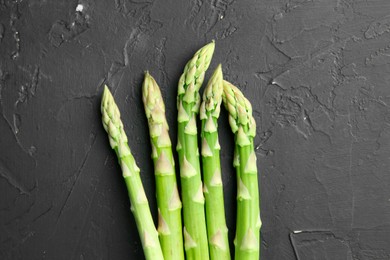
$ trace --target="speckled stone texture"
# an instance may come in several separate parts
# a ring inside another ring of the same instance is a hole
[[[109,85],[118,103],[133,152],[142,172],[142,177],[153,215],[156,219],[153,169],[146,121],[141,100],[141,85],[144,70],[149,70],[162,88],[172,140],[177,140],[176,104],[177,82],[185,64],[195,51],[212,39],[216,39],[216,51],[206,81],[218,63],[222,63],[225,78],[238,86],[253,104],[254,115],[258,125],[256,141],[261,188],[261,214],[263,219],[261,253],[263,260],[353,260],[390,260],[390,1],[386,0],[262,0],[197,0],[185,1],[163,0],[68,1],[24,0],[0,0],[0,259],[140,259],[143,254],[120,171],[115,155],[111,150],[100,120],[100,99],[104,83]],[[233,142],[225,111],[220,118],[221,153],[229,235],[232,242],[235,228],[235,174],[232,164]]]

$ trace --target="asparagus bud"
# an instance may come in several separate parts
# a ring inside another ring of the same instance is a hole
[[[159,87],[153,77],[146,71],[142,90],[145,113],[148,120],[152,150],[152,158],[154,163],[155,171],[156,187],[158,211],[158,229],[161,246],[165,260],[175,260],[184,259],[181,213],[182,204],[178,192],[174,162],[172,151],[171,143],[168,132],[169,128],[165,115],[165,107]]]
[[[259,194],[257,170],[256,159],[256,155],[254,149],[253,139],[256,133],[256,126],[255,121],[252,115],[252,108],[250,103],[243,95],[241,91],[229,82],[224,81],[223,86],[223,102],[229,114],[229,122],[235,137],[235,152],[233,165],[236,169],[237,177],[237,212],[235,244],[235,259],[259,259],[260,253],[260,230],[261,226]]]
[[[140,170],[137,165],[128,145],[126,133],[123,128],[123,124],[120,118],[120,113],[112,95],[107,86],[105,86],[101,103],[101,109],[103,126],[107,133],[111,147],[115,151],[121,167],[124,179],[126,184],[131,205],[131,210],[135,218],[138,230],[146,259],[151,260],[164,260],[160,244],[158,238],[158,234],[153,221],[148,202],[142,183],[140,176]]]
[[[202,165],[205,195],[206,213],[206,220],[209,243],[210,259],[214,260],[225,259],[230,259],[230,255],[228,237],[228,232],[225,219],[224,200],[219,150],[220,149],[217,129],[218,125],[217,121],[219,116],[220,108],[222,100],[223,86],[223,79],[221,65],[219,65],[214,72],[209,81],[203,93],[203,101],[200,108],[200,116],[202,123],[201,133],[202,145],[201,156],[202,154]]]
[[[184,71],[179,80],[177,101],[178,115],[178,138],[177,149],[179,157],[183,207],[184,229],[184,244],[187,259],[209,259],[206,225],[205,220],[203,189],[200,172],[200,168],[196,120],[196,116],[199,111],[200,98],[199,91],[203,81],[205,72],[209,66],[214,50],[214,42],[211,42],[196,52],[192,59],[185,66]]]

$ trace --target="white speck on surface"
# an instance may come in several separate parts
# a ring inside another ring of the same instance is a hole
[[[76,12],[82,12],[84,8],[85,7],[81,4],[78,4],[76,8]]]
[[[274,14],[274,18],[275,20],[279,20],[283,18],[283,13],[279,13],[275,15]]]
[[[304,231],[298,230],[292,232],[295,234],[302,233]]]

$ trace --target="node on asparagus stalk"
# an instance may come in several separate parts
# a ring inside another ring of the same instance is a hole
[[[142,94],[146,117],[148,121],[152,151],[152,157],[155,169],[156,187],[156,191],[158,210],[158,230],[160,242],[165,260],[184,259],[181,213],[182,204],[178,192],[171,142],[168,132],[169,128],[165,115],[165,107],[159,87],[153,77],[146,71],[143,85]]]
[[[184,235],[184,245],[187,259],[209,259],[206,225],[205,220],[203,186],[201,181],[197,131],[196,120],[196,116],[199,111],[200,101],[200,96],[199,91],[204,79],[205,72],[209,66],[214,50],[214,41],[206,45],[196,52],[192,59],[187,63],[181,76],[178,85],[177,107],[178,109],[178,138],[177,149],[179,157],[182,197],[184,225],[183,231]]]
[[[241,91],[229,82],[224,81],[223,86],[223,103],[229,114],[229,122],[232,130],[235,135],[235,152],[233,165],[236,169],[237,177],[237,211],[235,245],[235,259],[259,259],[260,253],[260,230],[261,226],[257,167],[253,141],[256,133],[256,126],[255,121],[252,115],[252,108],[250,103],[244,96]]]
[[[230,254],[228,238],[228,232],[225,217],[223,188],[221,174],[220,156],[219,153],[220,148],[217,129],[218,125],[217,121],[219,117],[223,90],[223,78],[221,65],[218,65],[210,79],[203,93],[203,100],[200,109],[200,118],[202,122],[201,131],[202,146],[201,149],[205,199],[206,215],[206,221],[209,243],[210,259],[214,260],[226,259],[230,259]]]
[[[128,145],[128,140],[120,117],[120,113],[112,95],[107,86],[105,86],[101,103],[101,109],[103,126],[108,134],[109,142],[112,149],[114,149],[120,164],[125,182],[127,187],[129,197],[131,204],[131,210],[135,218],[138,230],[146,259],[151,260],[164,260],[160,244],[158,238],[158,234],[153,221],[148,202],[142,183],[140,176],[140,170],[137,165]]]

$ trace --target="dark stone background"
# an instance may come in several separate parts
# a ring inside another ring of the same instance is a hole
[[[386,0],[266,0],[161,1],[133,0],[97,1],[0,0],[0,259],[134,259],[143,256],[120,170],[101,124],[99,106],[103,83],[108,83],[118,103],[133,152],[142,171],[142,178],[155,216],[154,181],[146,121],[141,100],[141,84],[144,70],[148,69],[158,80],[165,98],[172,139],[176,140],[176,89],[178,79],[186,62],[196,50],[212,39],[216,39],[216,50],[210,69],[222,62],[225,78],[238,85],[252,103],[258,127],[256,140],[259,170],[261,174],[262,260],[304,259],[311,260],[390,259],[390,1]],[[235,179],[232,165],[232,139],[225,112],[219,121],[228,222],[232,239],[235,227]],[[81,11],[75,11],[79,3],[85,8]]]

